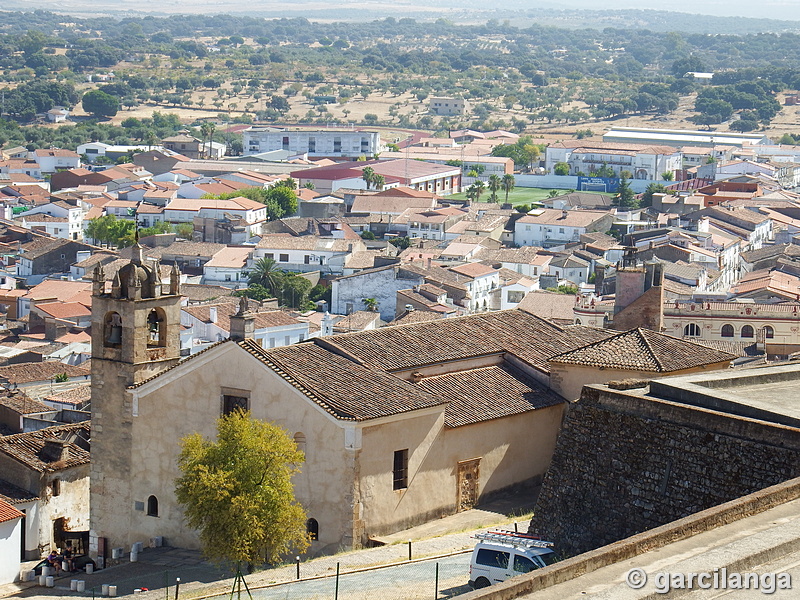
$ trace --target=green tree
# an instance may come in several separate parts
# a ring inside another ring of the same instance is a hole
[[[494,174],[489,177],[487,186],[491,193],[490,200],[492,202],[497,202],[497,192],[502,188],[502,180],[498,175]]]
[[[210,560],[252,564],[263,561],[276,562],[288,553],[303,551],[309,543],[305,527],[306,515],[295,499],[291,476],[298,472],[304,457],[286,431],[276,425],[251,418],[249,413],[238,410],[217,420],[217,441],[206,440],[197,432],[182,439],[178,463],[181,475],[177,478],[175,492],[178,503],[183,507],[186,524],[199,531],[204,553]]]
[[[508,197],[510,192],[514,190],[515,184],[515,179],[514,175],[510,174],[504,174],[502,178],[502,186],[505,192],[505,198],[506,204],[508,201]]]
[[[362,169],[362,179],[365,181],[367,190],[371,189],[371,186],[374,181],[375,177],[375,173],[372,167],[367,166]]]
[[[563,176],[565,175],[569,175],[570,167],[568,163],[564,162],[559,162],[554,165],[553,171],[555,175],[559,175]]]
[[[252,285],[257,284],[261,286],[269,292],[273,297],[276,296],[282,280],[282,272],[277,268],[277,264],[274,259],[267,257],[262,257],[253,263],[253,268],[249,271],[248,283]]]
[[[281,288],[278,297],[281,304],[282,305],[298,309],[307,309],[309,302],[309,295],[313,285],[309,280],[299,275],[292,273],[286,273],[281,283]]]
[[[650,183],[646,188],[643,194],[639,204],[640,207],[644,208],[652,206],[653,195],[657,193],[666,193],[667,191],[666,187],[660,183]]]
[[[667,181],[673,181],[674,179],[674,172],[670,171],[666,171],[661,174],[661,176],[662,180]]]
[[[613,206],[624,209],[636,208],[637,204],[636,198],[630,186],[629,181],[625,178],[620,178],[619,184],[617,190],[617,192],[612,201]]]
[[[95,89],[85,93],[82,98],[82,106],[85,111],[99,117],[112,117],[117,114],[119,107],[119,101],[113,96],[100,90]]]
[[[194,228],[192,223],[180,223],[174,226],[175,232],[178,237],[189,240],[192,240],[193,236]]]
[[[366,311],[377,312],[378,308],[378,301],[373,297],[368,298],[363,298],[362,301]]]

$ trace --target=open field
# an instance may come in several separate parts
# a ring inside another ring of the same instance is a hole
[[[536,188],[516,187],[510,193],[508,197],[508,202],[515,206],[534,203],[547,199],[552,191],[550,188]],[[490,193],[487,189],[480,198],[480,202],[489,202]],[[466,196],[463,192],[446,197],[454,199],[465,200]],[[504,203],[506,200],[505,192],[501,190],[498,194],[498,202]],[[559,196],[569,192],[566,190],[556,190]],[[586,193],[595,193],[593,192],[583,192]]]

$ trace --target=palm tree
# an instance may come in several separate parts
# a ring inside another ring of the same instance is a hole
[[[514,175],[510,174],[505,174],[502,178],[502,186],[505,191],[505,198],[506,204],[508,201],[508,197],[510,192],[514,189],[515,185],[515,179]]]
[[[378,309],[378,301],[373,297],[368,298],[363,298],[362,301],[365,307],[365,310],[372,312],[376,312]]]
[[[385,184],[385,180],[384,176],[379,174],[375,174],[373,177],[373,182],[375,186],[375,189],[380,191],[384,189],[383,188]]]
[[[480,197],[485,189],[485,185],[483,181],[477,180],[470,186],[467,192],[468,196],[471,192],[472,199],[476,202],[478,202]]]
[[[491,192],[490,200],[495,203],[497,199],[497,193],[501,188],[502,182],[499,176],[494,174],[489,177],[488,184],[488,188]]]
[[[263,257],[255,262],[252,269],[249,273],[249,278],[248,282],[251,284],[258,284],[262,286],[272,294],[275,295],[279,286],[281,273],[276,267],[276,263],[273,258]]]
[[[366,189],[369,190],[371,185],[374,181],[375,175],[374,171],[372,167],[367,166],[362,169],[362,177],[366,184]]]
[[[210,123],[206,122],[202,122],[200,126],[200,130],[202,139],[202,146],[204,150],[203,154],[207,159],[208,154],[205,150],[205,141],[209,138],[210,134]]]

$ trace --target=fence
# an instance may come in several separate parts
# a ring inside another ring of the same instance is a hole
[[[471,591],[468,584],[470,552],[434,559],[421,559],[388,565],[364,567],[345,571],[338,562],[329,561],[287,565],[247,575],[245,579],[254,600],[374,600],[377,594],[381,600],[444,600]],[[98,571],[97,575],[112,575],[85,589],[82,595],[96,599],[108,595],[112,585],[117,596],[145,594],[141,600],[190,600],[231,598],[232,572],[205,564],[199,566],[157,570],[122,579],[114,579],[112,571]],[[249,599],[243,585],[240,594],[234,594],[234,600]],[[196,583],[209,583],[201,587]]]

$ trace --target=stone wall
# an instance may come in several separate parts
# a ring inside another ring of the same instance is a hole
[[[641,389],[624,392],[601,386],[586,386],[580,400],[570,407],[536,506],[530,529],[555,542],[562,552],[569,556],[588,551],[731,500],[800,475],[800,429],[737,417],[644,396]]]

